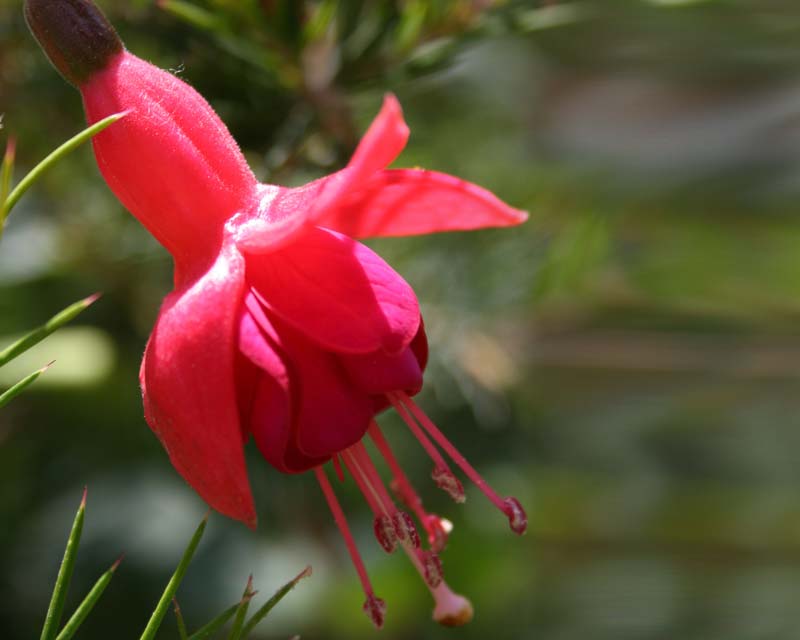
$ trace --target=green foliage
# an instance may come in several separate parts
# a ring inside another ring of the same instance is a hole
[[[187,634],[186,626],[176,598],[176,594],[205,531],[208,520],[208,513],[197,528],[185,549],[181,559],[153,612],[139,640],[153,640],[160,627],[171,602],[174,606],[179,633],[182,640],[200,640],[207,638],[220,629],[233,617],[234,621],[227,640],[245,640],[277,603],[303,578],[311,574],[311,567],[307,568],[284,586],[271,598],[248,620],[246,616],[249,604],[257,592],[252,589],[252,575],[250,577],[240,602],[224,611],[210,622],[191,635]],[[100,577],[78,606],[60,632],[58,631],[72,575],[84,525],[86,506],[86,489],[74,520],[48,609],[40,640],[70,640],[98,602],[122,561],[121,557]]]

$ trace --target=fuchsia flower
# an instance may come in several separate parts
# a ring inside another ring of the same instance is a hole
[[[428,347],[417,299],[411,287],[376,254],[353,238],[406,235],[519,224],[528,217],[474,184],[432,171],[385,169],[402,151],[409,133],[396,98],[389,96],[345,169],[294,190],[257,182],[227,129],[204,99],[187,84],[127,52],[103,15],[89,0],[27,0],[24,7],[30,28],[55,66],[81,92],[90,124],[119,111],[128,115],[92,140],[99,168],[113,192],[175,258],[175,289],[165,300],[145,352],[140,374],[146,420],[165,447],[175,468],[208,504],[220,512],[255,527],[256,517],[242,446],[252,436],[265,459],[282,473],[314,471],[344,538],[366,593],[365,611],[380,628],[386,605],[375,595],[323,465],[331,460],[340,480],[347,468],[374,513],[375,538],[387,552],[403,548],[436,599],[435,619],[457,625],[471,618],[471,604],[446,586],[438,554],[445,545],[450,523],[427,511],[388,446],[373,416],[392,405],[434,462],[433,480],[459,503],[465,499],[462,486],[439,450],[443,450],[507,517],[516,534],[526,531],[526,515],[516,499],[499,497],[410,398],[421,389]],[[428,535],[427,549],[423,549],[412,516],[397,507],[361,440],[370,437],[391,471],[394,490]]]

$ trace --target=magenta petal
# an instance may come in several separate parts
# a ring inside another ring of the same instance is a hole
[[[275,384],[266,384],[255,404],[264,407],[261,418],[255,410],[253,432],[262,450],[271,449],[265,455],[275,466],[293,471],[303,470],[322,463],[333,454],[346,448],[361,439],[373,415],[371,399],[351,383],[335,356],[311,343],[306,337],[277,320],[272,319],[254,305],[252,297],[248,297],[248,308],[269,342],[272,349],[282,354],[290,373],[291,385],[285,390],[291,392],[291,432],[272,415],[268,415],[270,403],[281,421],[285,413]],[[272,448],[285,450],[279,465],[274,463]],[[262,423],[266,425],[266,432],[260,433]]]
[[[438,172],[415,169],[383,170],[376,174],[346,201],[317,220],[318,225],[336,230],[352,237],[401,236],[447,231],[468,230],[490,227],[514,226],[523,222],[528,218],[527,213],[508,206],[487,190],[469,182]]]
[[[360,355],[340,355],[340,361],[354,384],[367,393],[374,395],[381,395],[389,392],[402,390],[411,395],[415,395],[421,389],[423,380],[422,371],[414,353],[409,345],[398,355],[391,356],[380,352]]]
[[[247,293],[245,300],[245,310],[241,318],[239,334],[239,347],[244,355],[254,364],[274,379],[281,388],[288,389],[289,385],[289,373],[282,356],[274,345],[275,338],[269,334],[265,335],[264,331],[268,328],[263,326],[267,321],[259,308],[259,304],[252,293]],[[251,308],[257,311],[256,318],[251,311]]]
[[[331,458],[329,454],[316,457],[306,455],[298,448],[297,441],[296,427],[293,423],[289,397],[276,381],[264,374],[260,379],[253,404],[250,420],[253,436],[261,453],[267,461],[280,471],[286,473],[300,473],[325,463]]]
[[[302,383],[281,346],[277,331],[252,294],[246,296],[246,311],[242,319],[239,342],[242,351],[261,371],[248,419],[251,432],[264,458],[280,471],[287,473],[302,472],[327,461],[328,457],[310,457],[301,452],[297,445],[295,424],[301,407]]]
[[[266,307],[319,345],[329,350],[344,353],[368,353],[379,350],[392,354],[401,352],[411,341],[417,332],[420,319],[418,303],[412,288],[375,253],[360,243],[340,234],[317,228],[311,228],[288,247],[266,255],[250,255],[247,260],[247,279]]]
[[[140,375],[147,421],[166,449],[175,468],[209,505],[224,514],[255,527],[256,517],[245,465],[234,381],[237,331],[244,289],[244,261],[234,248],[227,247],[205,275],[185,288],[175,291],[166,298],[147,347]]]
[[[373,416],[373,403],[368,395],[354,386],[334,355],[322,350],[305,340],[303,336],[290,334],[291,330],[282,331],[283,343],[297,372],[297,383],[300,389],[298,406],[295,424],[297,447],[306,455],[312,457],[328,457],[358,442],[363,436]]]

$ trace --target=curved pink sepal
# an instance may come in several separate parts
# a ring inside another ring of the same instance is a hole
[[[419,306],[413,290],[390,266],[371,250],[355,240],[331,231],[311,227],[288,247],[269,254],[248,256],[248,281],[264,306],[320,346],[331,351],[343,353],[368,353],[380,350],[392,354],[401,352],[416,335],[420,320]]]
[[[409,135],[409,130],[403,118],[401,108],[396,98],[390,94],[385,97],[381,110],[364,135],[346,168],[298,188],[281,188],[274,194],[268,194],[269,204],[256,214],[237,220],[229,228],[239,248],[246,253],[267,253],[278,249],[295,236],[306,224],[333,214],[338,206],[352,194],[368,184],[373,175],[388,166],[403,150]]]
[[[165,447],[175,468],[211,507],[252,527],[256,525],[256,515],[245,465],[234,381],[236,339],[244,291],[244,260],[233,246],[225,247],[206,274],[186,288],[175,291],[166,298],[148,344],[140,374],[147,421]]]
[[[474,184],[443,173],[417,169],[383,170],[374,175],[367,184],[336,208],[328,211],[316,221],[318,225],[333,229],[352,237],[403,236],[448,231],[470,230],[488,227],[500,227],[517,225],[527,220],[528,214],[505,204],[490,192]]]

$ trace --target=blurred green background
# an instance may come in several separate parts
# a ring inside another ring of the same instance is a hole
[[[433,357],[420,403],[500,492],[516,495],[529,511],[530,531],[519,540],[481,495],[469,488],[467,504],[455,506],[426,479],[431,465],[392,414],[381,418],[399,456],[431,508],[453,520],[456,529],[443,559],[448,581],[476,605],[475,622],[455,632],[431,623],[429,595],[404,558],[385,555],[372,540],[368,509],[355,491],[341,496],[379,594],[388,601],[387,626],[378,637],[360,611],[362,597],[355,574],[312,475],[281,476],[248,449],[260,524],[256,534],[216,514],[178,595],[192,628],[238,599],[251,571],[262,598],[310,563],[315,570],[260,628],[258,637],[429,639],[796,639],[800,625],[800,229],[800,7],[792,0],[676,0],[303,2],[240,0],[197,0],[194,12],[175,2],[106,1],[102,5],[133,52],[177,73],[203,93],[226,121],[261,179],[297,185],[342,166],[388,90],[398,94],[413,134],[398,164],[444,170],[485,186],[532,216],[523,228],[370,242],[418,291],[430,336]],[[89,485],[87,520],[68,609],[122,550],[128,556],[80,638],[137,637],[205,506],[177,475],[143,420],[137,373],[143,346],[171,278],[170,258],[115,201],[85,147],[51,171],[13,211],[0,250],[0,345],[92,291],[105,296],[70,326],[43,342],[21,368],[4,367],[0,384],[8,384],[52,359],[58,361],[31,389],[0,413],[0,638],[30,638],[40,629],[63,546],[83,485]],[[0,144],[8,134],[18,138],[18,175],[84,125],[79,95],[52,70],[25,27],[19,1],[0,0]],[[170,619],[160,637],[177,637]]]

